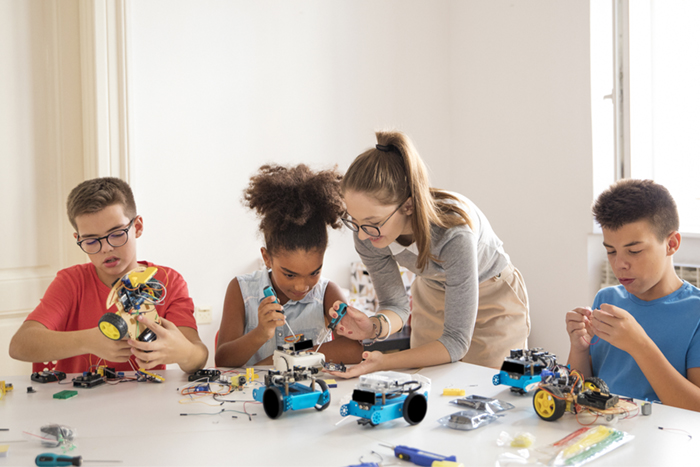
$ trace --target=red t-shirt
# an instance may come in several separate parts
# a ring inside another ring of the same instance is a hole
[[[114,305],[107,311],[106,302],[111,288],[101,282],[92,263],[85,263],[61,270],[49,286],[38,306],[26,319],[36,321],[53,331],[73,331],[97,328],[100,317],[108,311],[117,311]],[[166,297],[164,303],[156,306],[158,314],[179,327],[189,327],[197,330],[193,302],[189,295],[187,285],[182,276],[173,269],[146,262],[139,263],[149,267],[154,266],[159,268],[154,277],[166,286]],[[85,354],[53,362],[33,364],[33,371],[38,372],[46,369],[61,371],[67,373],[79,373],[90,370],[90,365],[96,365],[101,359],[93,354]],[[129,362],[117,363],[102,360],[100,364],[113,367],[118,371],[129,371],[133,370]],[[153,369],[165,369],[164,364]]]

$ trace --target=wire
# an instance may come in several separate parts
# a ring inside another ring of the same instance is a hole
[[[658,428],[659,430],[675,432],[679,434],[684,434],[689,437],[688,441],[692,440],[692,435],[687,431],[682,429],[672,428],[663,427],[659,426]]]

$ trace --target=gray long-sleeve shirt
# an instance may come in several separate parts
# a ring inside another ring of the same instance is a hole
[[[507,266],[510,260],[503,249],[501,240],[496,236],[487,219],[475,204],[462,195],[451,193],[460,199],[473,224],[473,229],[466,225],[445,229],[433,225],[431,229],[431,254],[442,262],[429,261],[422,272],[416,266],[418,251],[415,243],[405,247],[395,242],[384,248],[375,248],[369,240],[360,241],[357,232],[354,236],[356,249],[370,274],[379,302],[379,309],[395,311],[406,324],[410,312],[408,300],[397,265],[403,266],[445,291],[445,318],[443,335],[438,339],[447,349],[453,362],[462,359],[470,346],[478,308],[478,287],[480,283],[497,275]]]

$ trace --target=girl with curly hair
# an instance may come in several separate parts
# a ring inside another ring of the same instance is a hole
[[[344,207],[340,191],[340,176],[335,170],[313,171],[304,164],[293,167],[263,165],[244,191],[244,204],[261,218],[260,227],[265,245],[260,250],[267,269],[235,277],[230,283],[226,293],[215,358],[216,366],[233,367],[271,364],[274,350],[286,342],[292,342],[302,334],[317,346],[326,333],[326,328],[331,319],[327,313],[336,302],[345,301],[339,286],[321,276],[324,256],[328,241],[327,227],[338,228],[342,225],[339,219]],[[323,345],[322,350],[327,362],[357,363],[361,360],[362,344],[344,337],[336,336],[333,340]],[[265,297],[264,290],[268,286],[273,286],[279,303],[274,303],[275,297]]]

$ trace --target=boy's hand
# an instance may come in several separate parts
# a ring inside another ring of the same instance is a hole
[[[274,335],[276,327],[284,326],[285,322],[285,316],[281,312],[283,309],[282,305],[274,302],[277,297],[271,296],[261,300],[258,310],[258,323],[257,328],[266,336],[266,340],[271,339]]]
[[[361,375],[370,373],[381,370],[381,363],[384,356],[380,351],[365,351],[362,355],[363,361],[360,363],[348,369],[344,372],[326,372],[336,377],[346,379],[357,377]]]
[[[566,325],[572,348],[581,351],[587,351],[594,336],[590,321],[592,312],[590,308],[586,307],[579,307],[566,313]]]
[[[372,322],[366,314],[352,307],[347,306],[347,310],[345,315],[334,330],[336,334],[347,337],[354,340],[362,340],[374,337],[374,332]],[[338,316],[337,310],[342,302],[337,300],[329,310],[328,314],[332,320]]]
[[[591,325],[599,337],[605,340],[614,346],[631,354],[633,350],[640,349],[648,339],[648,335],[635,319],[625,310],[615,306],[607,304],[602,304],[599,310],[592,311]]]
[[[143,342],[130,339],[127,341],[131,349],[130,353],[136,357],[136,362],[139,367],[147,370],[158,365],[184,362],[188,357],[191,349],[193,345],[175,325],[169,321],[161,317],[161,325],[156,324],[153,320],[147,318],[143,315],[139,315],[138,319],[140,323],[152,330],[156,335],[156,339],[151,342]]]
[[[113,362],[127,362],[131,356],[131,348],[126,339],[115,341],[106,337],[99,329],[98,326],[90,330],[90,334],[91,348],[90,352],[100,358]]]

